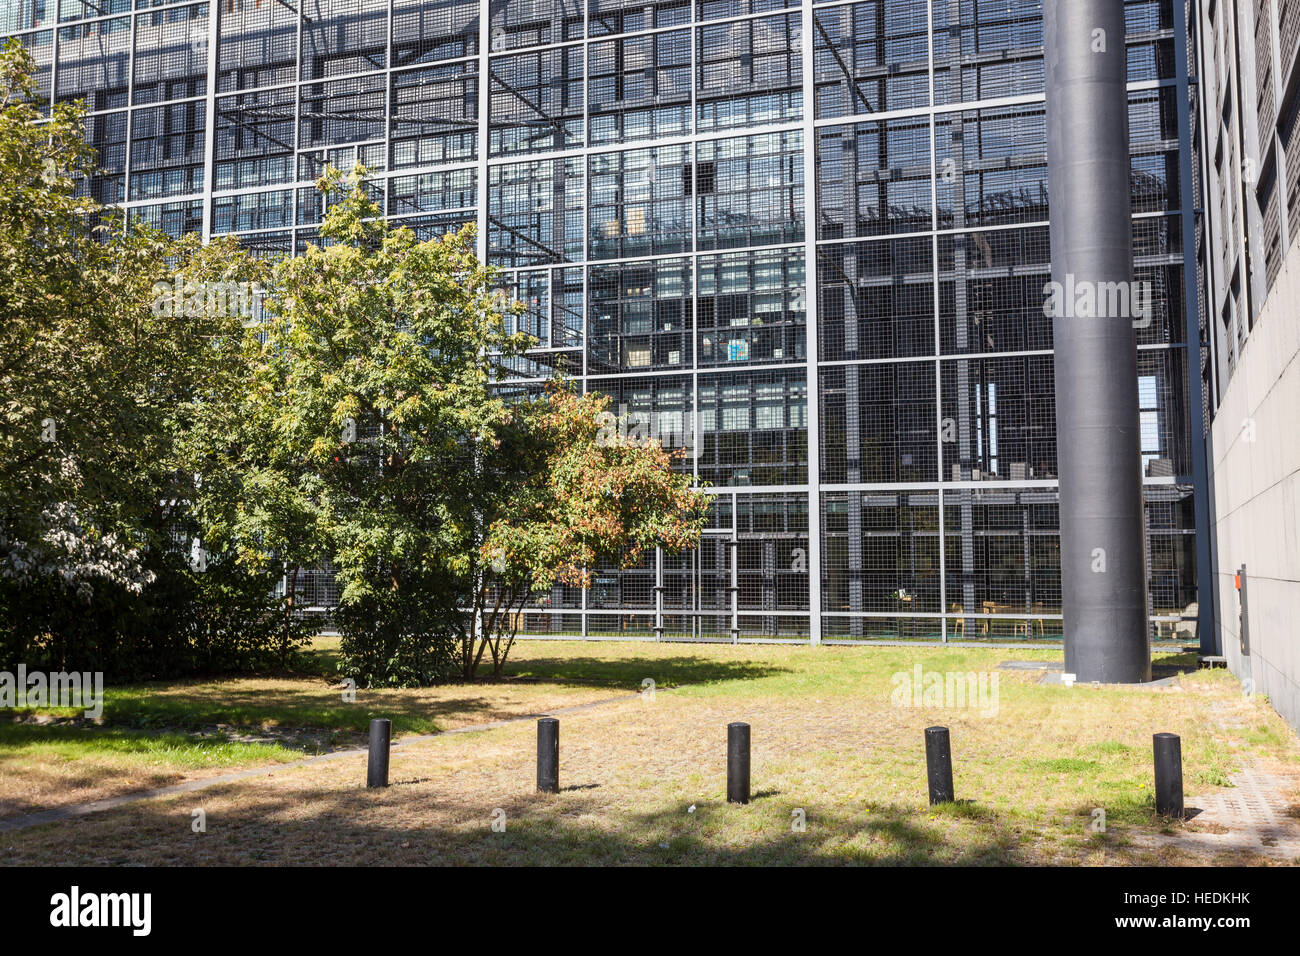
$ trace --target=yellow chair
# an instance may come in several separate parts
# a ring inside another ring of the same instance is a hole
[[[964,626],[965,622],[964,616],[959,616],[950,622],[952,626],[954,633],[960,631],[963,640],[965,636]],[[956,615],[964,615],[964,607],[960,604],[953,604],[950,609],[950,613]]]
[[[992,614],[997,613],[997,603],[991,600],[982,601],[981,609],[983,614]],[[986,636],[989,634],[990,619],[986,617],[981,620],[981,633]]]

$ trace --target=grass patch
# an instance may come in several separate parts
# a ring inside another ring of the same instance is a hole
[[[46,760],[82,761],[108,757],[139,761],[147,765],[192,769],[235,766],[257,761],[284,761],[298,759],[302,754],[278,744],[235,741],[227,739],[206,739],[178,733],[151,734],[113,729],[92,729],[14,724],[0,724],[0,767],[5,772],[21,768],[26,762]]]
[[[1227,774],[1244,759],[1287,756],[1297,748],[1280,721],[1257,700],[1242,700],[1236,681],[1223,672],[1189,671],[1171,688],[1148,690],[1041,685],[1035,672],[998,670],[1007,660],[1060,659],[1060,649],[897,647],[876,648],[537,641],[517,644],[505,680],[410,691],[360,691],[350,710],[320,677],[268,684],[246,681],[202,682],[122,689],[104,715],[115,720],[259,721],[286,730],[312,720],[344,734],[363,729],[371,714],[391,717],[399,730],[463,726],[628,695],[624,701],[561,715],[561,794],[538,795],[533,776],[536,740],[531,719],[478,733],[441,736],[394,750],[389,789],[366,791],[363,756],[293,767],[203,793],[210,833],[191,835],[185,814],[196,798],[157,800],[2,838],[13,861],[101,864],[345,863],[448,864],[869,864],[1176,863],[1194,860],[1143,842],[1166,825],[1153,813],[1151,733],[1180,733],[1190,797],[1227,782]],[[892,695],[899,675],[912,675],[918,663],[927,672],[998,676],[995,707],[902,706]],[[740,808],[724,802],[726,723],[745,719],[753,725],[753,803]],[[936,724],[950,727],[957,803],[928,806],[923,728]],[[1212,715],[1226,705],[1241,709],[1251,736],[1232,748]],[[1096,809],[1105,810],[1107,832],[1090,830]],[[496,810],[505,811],[506,832],[491,829]],[[649,678],[656,694],[637,694]]]
[[[1073,758],[1057,758],[1053,759],[1027,761],[1028,769],[1035,769],[1051,773],[1058,773],[1065,774],[1072,773],[1077,774],[1090,773],[1098,768],[1099,764],[1095,761]]]

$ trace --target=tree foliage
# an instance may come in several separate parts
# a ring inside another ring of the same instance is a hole
[[[290,528],[330,555],[342,590],[338,610],[344,671],[366,683],[392,685],[473,676],[486,655],[499,675],[529,596],[559,580],[585,586],[585,566],[614,554],[635,561],[647,547],[687,548],[699,535],[705,505],[686,477],[673,474],[668,453],[622,440],[599,443],[597,419],[608,403],[594,396],[576,397],[559,385],[530,400],[508,401],[493,385],[503,360],[525,349],[532,340],[510,329],[509,316],[518,309],[499,293],[494,274],[475,258],[471,228],[426,241],[383,221],[358,168],[346,177],[330,169],[318,186],[333,198],[321,233],[327,243],[272,267],[261,357],[251,377],[241,416],[248,422],[241,461],[230,461],[229,473],[280,495],[275,530],[256,522],[248,528],[258,540],[286,541]]]
[[[383,221],[359,168],[347,177],[330,169],[319,184],[328,201],[321,243],[299,256],[265,263],[246,254],[234,239],[179,238],[125,223],[79,191],[95,160],[81,140],[82,114],[77,105],[58,104],[46,118],[35,106],[32,58],[18,43],[0,49],[0,449],[0,664],[93,667],[132,677],[288,664],[310,627],[295,601],[298,571],[325,562],[337,573],[343,672],[371,685],[406,685],[474,675],[486,659],[499,676],[526,607],[558,583],[586,587],[588,568],[603,562],[634,563],[650,550],[690,548],[704,522],[705,500],[660,446],[606,434],[607,400],[553,384],[542,393],[522,396],[498,388],[504,363],[533,343],[510,320],[521,307],[500,293],[497,277],[475,257],[472,228],[427,241]],[[221,306],[221,289],[259,289],[257,317]]]
[[[180,275],[183,288],[218,280],[249,265],[231,240],[202,246],[194,236],[178,241],[154,230],[130,227],[77,190],[93,166],[93,156],[81,140],[82,114],[76,105],[58,104],[46,120],[34,105],[33,63],[24,47],[12,42],[0,50],[0,291],[0,663],[78,664],[136,676],[176,673],[217,661],[239,664],[250,658],[212,650],[218,644],[234,649],[262,642],[274,607],[264,575],[251,575],[214,553],[210,578],[201,578],[184,555],[197,532],[192,431],[203,409],[229,401],[247,353],[242,318],[204,308],[174,312],[156,308],[156,285]]]

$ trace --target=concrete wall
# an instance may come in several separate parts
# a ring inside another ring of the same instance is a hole
[[[1300,730],[1300,243],[1292,249],[1245,344],[1213,423],[1209,451],[1212,468],[1216,602],[1215,616],[1222,649],[1234,674],[1252,683],[1293,726]],[[1239,623],[1240,601],[1234,585],[1234,572],[1244,563],[1246,571],[1248,653],[1243,653]]]

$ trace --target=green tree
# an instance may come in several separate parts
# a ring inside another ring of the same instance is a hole
[[[682,452],[665,450],[657,439],[639,437],[615,426],[608,395],[578,395],[555,383],[540,398],[518,405],[515,432],[503,436],[491,454],[483,455],[475,484],[478,490],[474,542],[461,552],[469,557],[468,577],[472,584],[473,614],[461,619],[461,674],[473,677],[487,651],[494,675],[500,676],[529,600],[548,592],[556,583],[589,588],[592,566],[611,563],[630,568],[657,548],[673,554],[697,545],[706,520],[709,496],[692,488],[692,476],[672,470]]]
[[[343,670],[370,684],[412,684],[444,679],[452,668],[451,646],[458,594],[450,557],[461,542],[456,525],[463,488],[465,449],[494,441],[497,430],[507,425],[512,412],[489,388],[495,355],[518,352],[527,338],[506,332],[501,299],[474,255],[468,230],[420,243],[410,230],[389,228],[366,192],[360,169],[345,179],[330,169],[319,185],[333,199],[321,231],[325,244],[273,265],[260,358],[249,382],[247,445],[243,471],[258,470],[257,484],[275,501],[274,540],[325,545],[342,591],[336,618],[342,634]]]
[[[203,245],[193,236],[178,241],[154,230],[126,226],[113,212],[81,194],[78,186],[92,172],[94,157],[83,141],[80,106],[58,103],[46,120],[35,106],[34,65],[23,46],[10,42],[0,49],[0,380],[0,655],[7,659],[101,668],[144,676],[247,661],[246,649],[262,641],[266,614],[273,610],[264,581],[214,551],[210,573],[196,571],[186,552],[198,533],[194,507],[197,477],[204,469],[188,440],[203,411],[230,402],[249,354],[244,316],[208,306],[207,291],[256,268],[231,239]],[[173,292],[182,293],[189,307],[171,308]]]
[[[499,294],[494,273],[476,260],[470,228],[426,242],[383,221],[358,168],[345,178],[330,169],[318,185],[332,200],[321,232],[326,244],[273,266],[260,357],[247,388],[242,459],[230,468],[275,502],[268,524],[249,523],[245,538],[325,547],[337,572],[343,672],[372,685],[427,683],[451,676],[473,677],[486,654],[500,675],[529,595],[558,581],[585,585],[585,566],[613,554],[634,561],[647,547],[685,548],[698,538],[706,504],[659,446],[601,440],[598,418],[607,404],[597,397],[576,397],[557,385],[533,400],[506,401],[494,386],[503,362],[534,341],[509,327],[508,317],[520,308]]]

